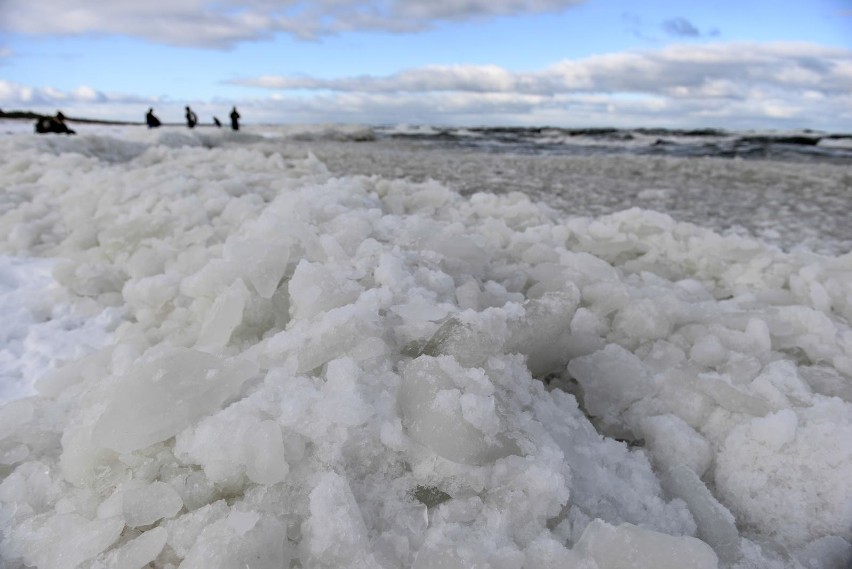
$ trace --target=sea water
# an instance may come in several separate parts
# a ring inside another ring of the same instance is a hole
[[[0,557],[8,568],[279,567],[847,567],[852,537],[852,259],[847,218],[851,179],[835,137],[829,159],[772,160],[637,152],[632,133],[617,152],[530,152],[501,132],[473,132],[488,144],[412,139],[409,128],[255,127],[242,132],[84,128],[76,138],[11,132],[0,138],[0,231],[4,404],[0,409]]]

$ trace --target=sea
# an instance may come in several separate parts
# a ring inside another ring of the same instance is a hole
[[[842,165],[852,165],[852,134],[822,133],[812,131],[768,132],[731,132],[715,129],[687,129],[641,128],[631,129],[609,128],[555,128],[551,127],[521,128],[458,128],[416,127],[396,125],[374,129],[376,138],[415,142],[452,150],[465,149],[485,152],[530,155],[585,156],[624,154],[643,156],[667,156],[687,158],[708,157],[753,160],[768,160],[827,163]]]

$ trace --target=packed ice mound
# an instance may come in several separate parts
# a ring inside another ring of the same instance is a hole
[[[0,252],[61,258],[55,279],[79,300],[125,311],[112,345],[46,374],[36,384],[39,395],[0,407],[0,524],[3,564],[13,569],[371,567],[628,568],[847,567],[852,533],[852,258],[783,253],[751,240],[720,235],[649,211],[631,210],[598,219],[572,218],[518,194],[461,196],[441,185],[359,176],[335,178],[312,155],[276,153],[250,145],[226,147],[139,142],[145,150],[121,162],[67,149],[47,149],[2,138]]]
[[[96,302],[80,302],[69,295],[67,290],[57,285],[51,275],[55,262],[51,260],[0,255],[0,369],[0,404],[34,394],[32,380],[50,370],[92,353],[111,341],[109,331],[122,321],[122,309],[118,307],[104,308]]]

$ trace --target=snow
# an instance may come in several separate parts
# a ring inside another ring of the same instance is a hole
[[[367,128],[251,127],[244,133],[82,127],[77,137],[38,137],[22,131],[0,136],[0,373],[0,534],[0,564],[8,568],[415,567],[847,568],[852,549],[852,254],[843,254],[845,213],[779,214],[768,241],[725,229],[727,212],[738,206],[737,218],[760,217],[772,204],[748,212],[753,194],[712,213],[705,205],[731,196],[710,190],[715,176],[778,198],[774,204],[790,204],[786,187],[810,181],[832,199],[842,177],[837,166],[628,157],[608,180],[612,157],[541,160],[425,150],[411,177],[411,151],[372,141]],[[692,204],[699,226],[650,208],[692,195],[691,185],[711,194]],[[565,172],[588,174],[595,164],[596,196],[566,177],[562,189],[547,185]],[[617,202],[626,190],[645,205],[595,213],[596,206]],[[628,169],[659,179],[641,189],[619,185]],[[375,173],[361,171],[373,152]]]

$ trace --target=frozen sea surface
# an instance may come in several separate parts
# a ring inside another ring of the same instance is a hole
[[[548,156],[442,147],[353,127],[250,128],[246,131],[80,127],[78,137],[38,137],[19,131],[0,136],[0,298],[12,324],[2,326],[5,388],[21,397],[0,408],[0,563],[13,569],[370,567],[461,568],[848,568],[852,555],[852,259],[848,251],[849,170],[841,164],[638,155]],[[64,331],[35,332],[54,319]]]

